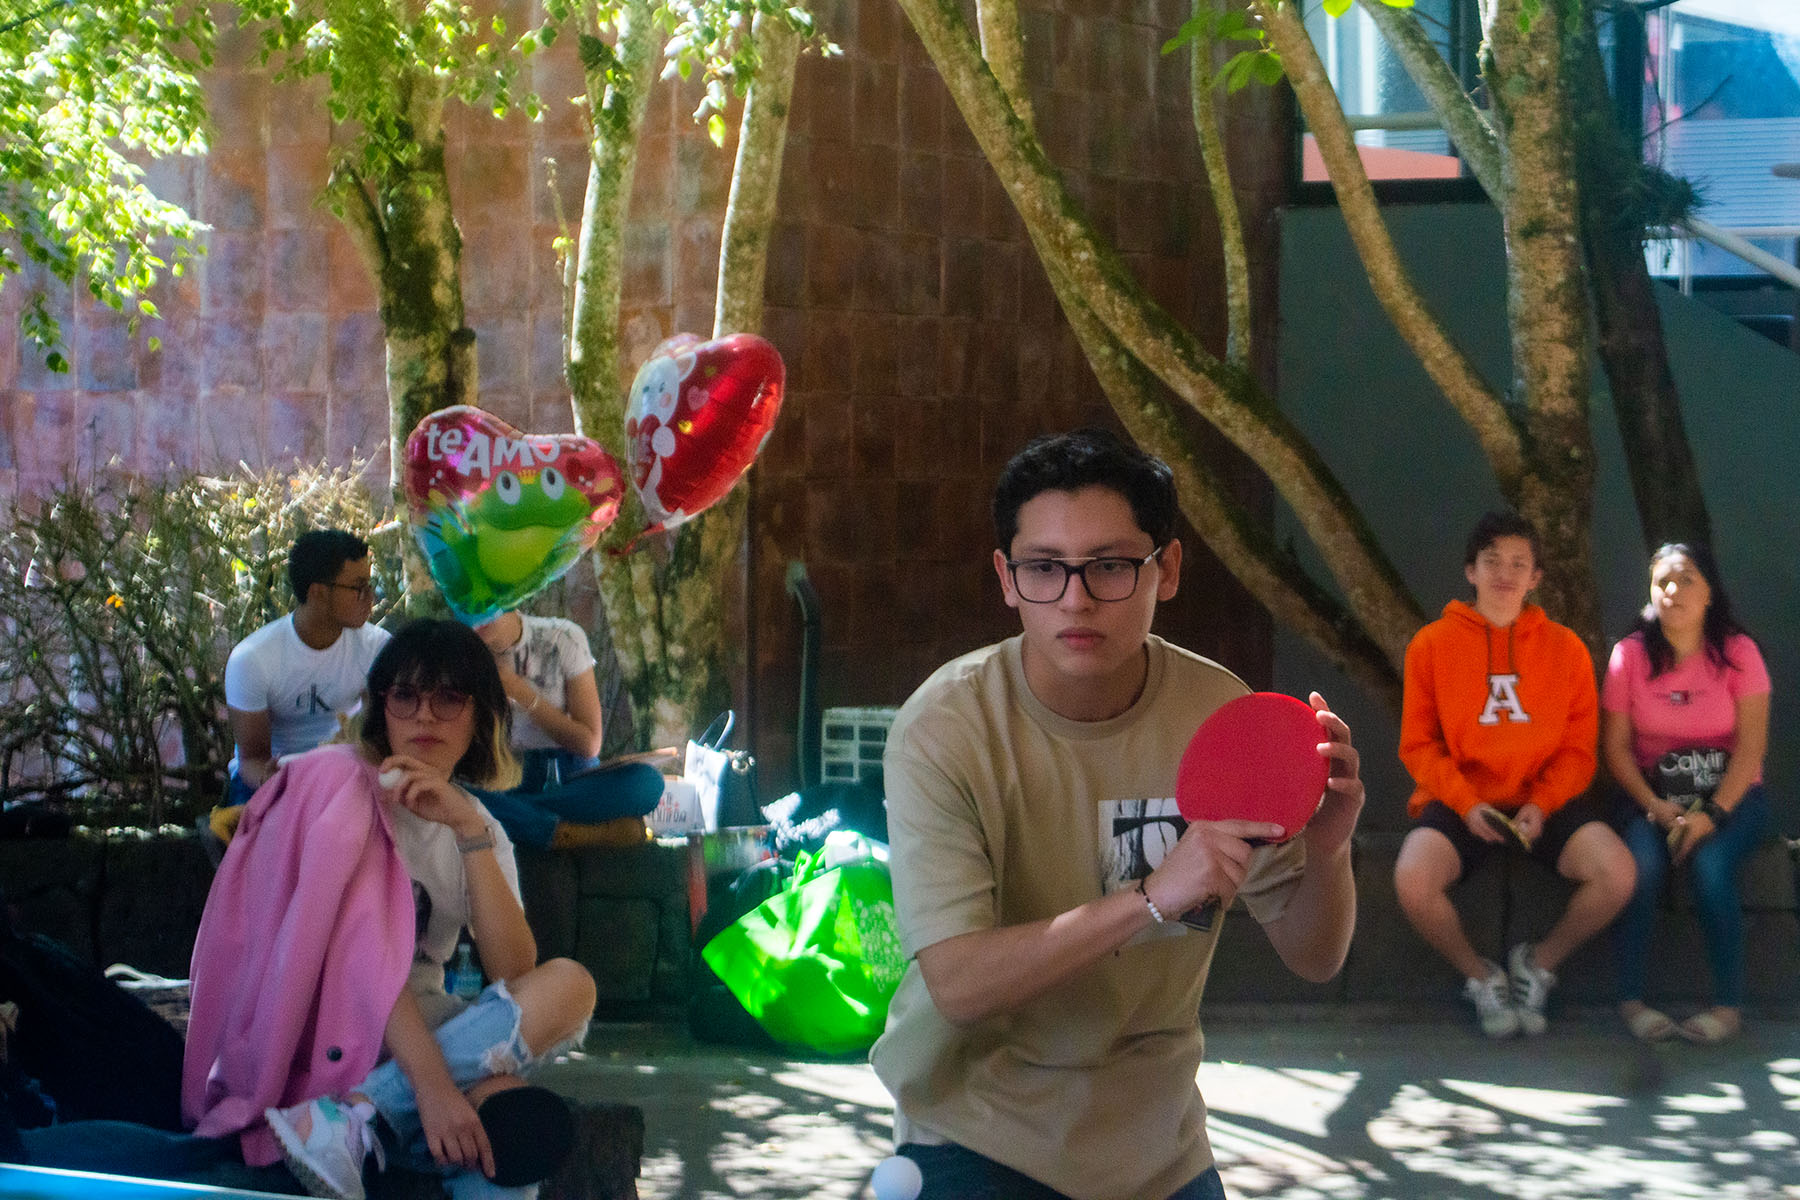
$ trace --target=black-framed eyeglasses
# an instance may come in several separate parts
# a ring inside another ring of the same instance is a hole
[[[373,600],[378,591],[372,582],[365,582],[354,584],[332,582],[327,585],[333,588],[351,591],[360,600]]]
[[[419,714],[422,705],[428,705],[432,716],[441,721],[451,721],[461,716],[472,701],[468,693],[451,689],[436,689],[422,690],[406,685],[395,685],[384,694],[384,702],[387,713],[391,716],[409,720]]]
[[[1021,599],[1032,603],[1055,603],[1063,598],[1071,577],[1079,577],[1090,597],[1099,602],[1114,602],[1128,599],[1136,592],[1142,567],[1158,558],[1164,547],[1159,547],[1142,558],[1105,556],[1078,560],[1050,558],[1006,560],[1016,591]]]

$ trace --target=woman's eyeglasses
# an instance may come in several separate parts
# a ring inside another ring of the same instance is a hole
[[[404,719],[411,719],[418,715],[423,704],[428,704],[431,714],[440,721],[451,721],[462,715],[472,700],[468,693],[450,689],[436,689],[422,690],[406,685],[396,685],[385,693],[384,702],[388,715]]]

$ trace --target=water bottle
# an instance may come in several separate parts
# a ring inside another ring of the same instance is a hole
[[[471,1002],[478,997],[482,989],[482,973],[473,956],[473,947],[467,939],[460,941],[449,971],[449,989],[452,995]]]

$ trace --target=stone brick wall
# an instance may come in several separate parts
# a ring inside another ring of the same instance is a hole
[[[1032,435],[1112,419],[1016,214],[904,15],[891,0],[851,0],[830,7],[843,58],[801,63],[768,282],[766,330],[789,362],[791,394],[753,480],[752,586],[753,714],[763,779],[792,780],[801,621],[783,586],[788,561],[805,560],[823,608],[822,705],[897,705],[939,663],[1017,630],[990,566],[989,495],[998,470]],[[1069,1],[1022,5],[1033,104],[1048,147],[1065,180],[1160,304],[1219,348],[1224,324],[1217,232],[1191,125],[1186,58],[1160,56],[1160,46],[1191,10],[1184,0]],[[1158,631],[1266,682],[1271,649],[1267,618],[1191,536],[1183,589],[1159,618]],[[1230,137],[1259,270],[1261,314],[1274,328],[1273,247],[1266,216],[1284,197],[1289,120],[1284,100],[1266,90],[1232,101]],[[1254,504],[1266,504],[1266,485],[1234,455],[1219,453],[1217,465]]]
[[[770,795],[791,785],[798,682],[799,618],[782,585],[788,560],[807,561],[824,607],[823,704],[897,704],[937,663],[1013,630],[988,566],[987,497],[997,468],[1033,434],[1108,419],[1108,409],[1061,316],[1016,216],[894,0],[825,0],[816,10],[843,57],[801,61],[768,277],[766,329],[790,368],[787,407],[753,477],[743,696]],[[0,294],[0,492],[38,492],[71,470],[274,467],[299,459],[367,457],[374,479],[387,475],[383,346],[372,281],[335,216],[318,204],[333,132],[317,86],[272,82],[245,34],[226,34],[210,86],[216,125],[211,156],[158,168],[156,182],[212,226],[207,257],[157,292],[166,319],[130,333],[121,318],[81,298],[62,301],[73,374],[55,377],[19,345],[15,316],[27,288],[11,280]],[[1034,103],[1054,160],[1154,296],[1217,348],[1223,324],[1216,232],[1189,123],[1185,60],[1157,52],[1188,11],[1186,0],[1044,0],[1024,5]],[[447,151],[462,234],[468,323],[478,332],[482,405],[524,428],[551,433],[573,427],[563,376],[556,203],[576,222],[586,177],[578,66],[567,38],[530,69],[549,109],[541,123],[452,111]],[[623,317],[627,374],[655,342],[676,331],[707,332],[732,149],[715,150],[691,120],[696,91],[665,83],[652,94],[634,187]],[[1258,680],[1268,676],[1268,619],[1191,540],[1184,588],[1158,629]],[[1231,138],[1260,270],[1262,315],[1274,326],[1271,209],[1284,195],[1290,124],[1284,100],[1266,91],[1233,100]],[[1240,461],[1221,453],[1218,464],[1253,503],[1267,505],[1266,489]]]

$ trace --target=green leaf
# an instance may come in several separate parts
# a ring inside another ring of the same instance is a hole
[[[1216,14],[1209,10],[1203,10],[1191,16],[1161,48],[1161,54],[1168,55],[1197,40],[1210,37]]]
[[[715,146],[722,147],[724,143],[726,134],[726,124],[722,116],[715,111],[708,118],[706,124],[707,134]]]
[[[1254,60],[1259,54],[1254,51],[1243,51],[1231,57],[1225,64],[1220,75],[1221,80],[1229,93],[1237,93],[1251,81],[1255,66]]]
[[[1268,86],[1274,86],[1284,77],[1284,65],[1278,52],[1269,50],[1256,56],[1253,62],[1253,76],[1256,82]]]
[[[1340,17],[1351,8],[1354,0],[1322,0],[1322,9],[1332,18]]]

